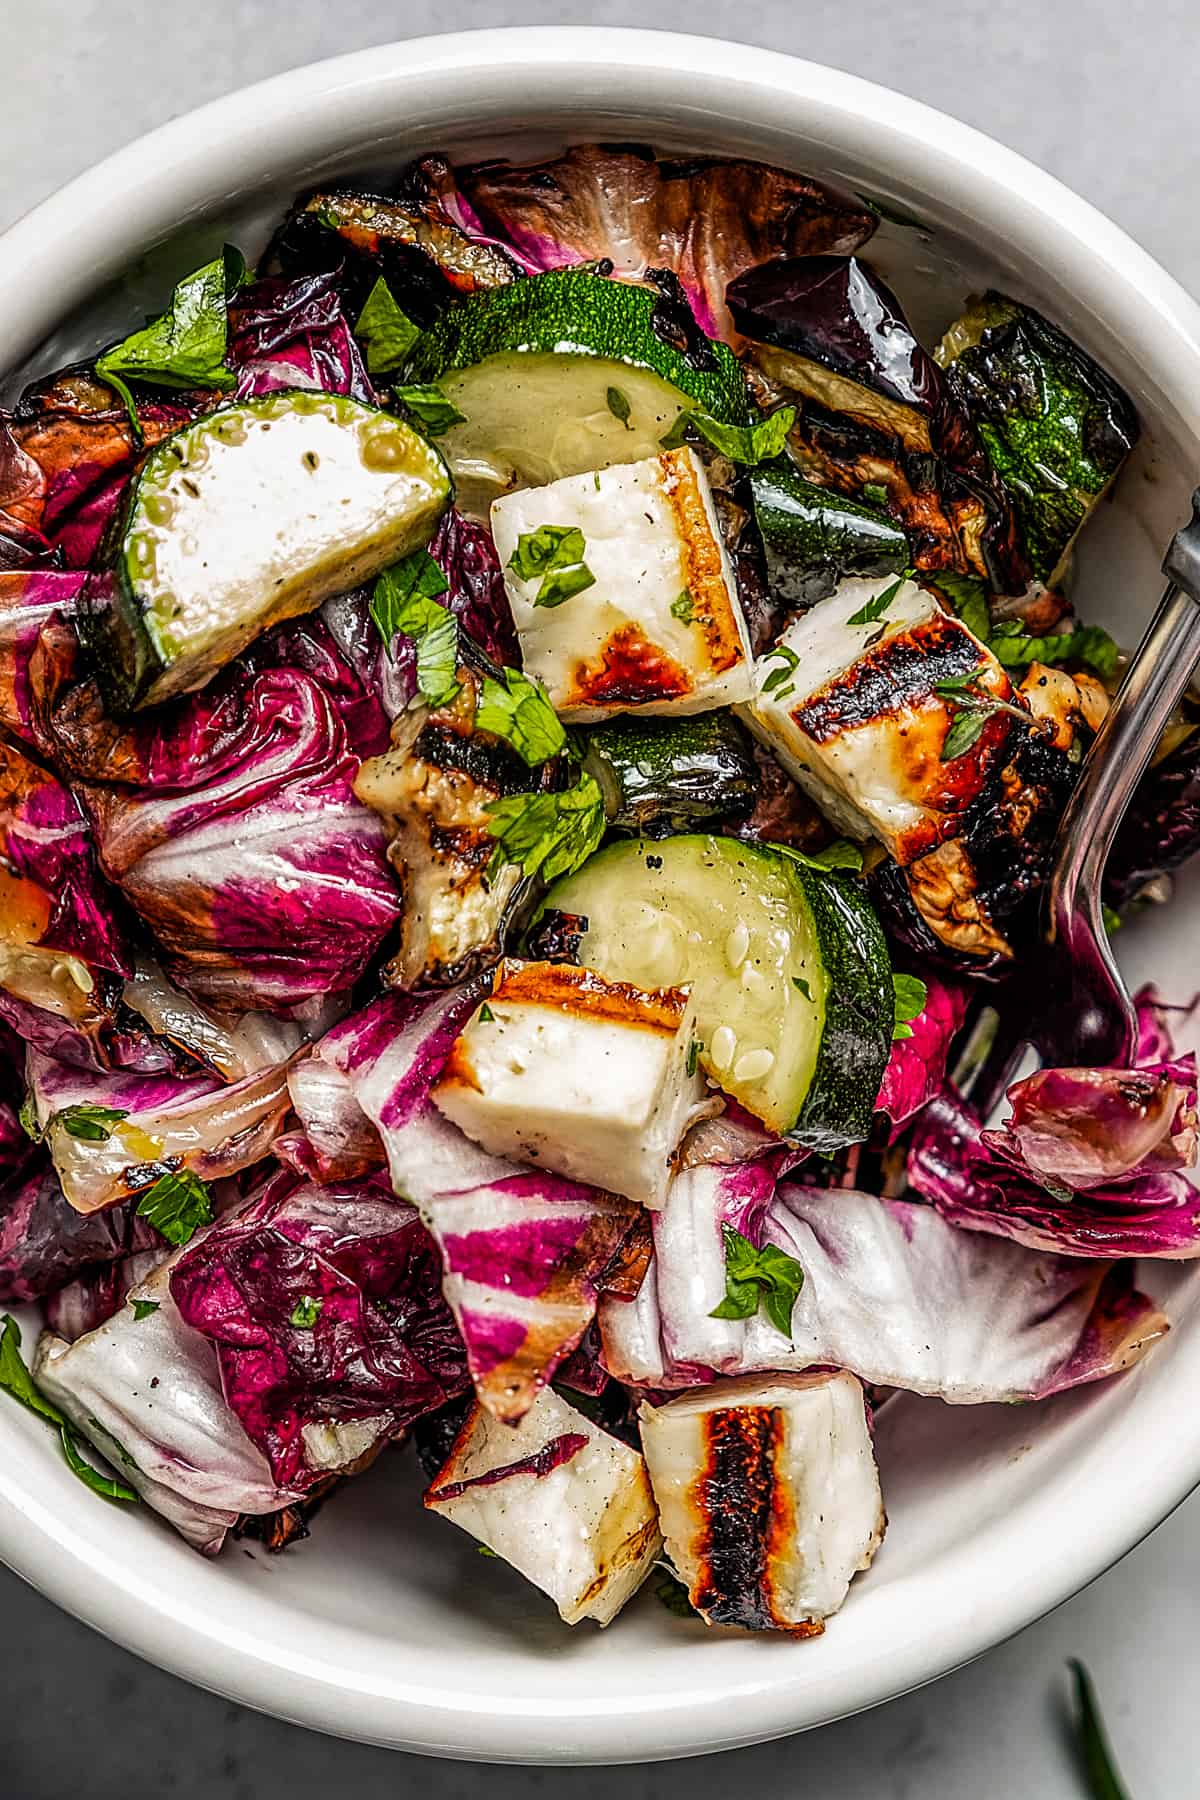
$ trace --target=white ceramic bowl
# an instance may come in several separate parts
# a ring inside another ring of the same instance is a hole
[[[715,1632],[674,1620],[645,1595],[606,1633],[562,1628],[547,1602],[446,1524],[421,1515],[415,1473],[400,1453],[348,1488],[320,1520],[311,1541],[280,1560],[232,1549],[206,1564],[144,1510],[106,1508],[70,1477],[41,1425],[12,1405],[0,1405],[0,1557],[61,1604],[129,1647],[202,1685],[309,1726],[404,1748],[495,1760],[635,1760],[730,1747],[831,1720],[937,1676],[1010,1634],[1078,1589],[1149,1531],[1200,1480],[1200,1436],[1190,1423],[1200,1375],[1195,1276],[1164,1265],[1151,1275],[1178,1328],[1134,1374],[1037,1408],[959,1408],[901,1397],[882,1412],[878,1445],[892,1527],[881,1555],[822,1639],[804,1643]],[[72,184],[12,229],[0,250],[0,346],[29,374],[93,348],[160,301],[171,280],[230,235],[252,252],[294,189],[319,178],[394,166],[418,151],[535,151],[603,135],[673,148],[744,153],[840,180],[918,214],[934,228],[931,240],[889,226],[871,248],[925,330],[946,323],[971,285],[990,277],[1042,306],[1110,367],[1138,401],[1147,436],[1112,505],[1088,533],[1081,575],[1090,611],[1132,636],[1157,593],[1157,561],[1200,465],[1200,311],[1163,271],[1103,217],[1028,163],[951,119],[839,72],[722,42],[628,31],[519,29],[394,44],[286,75],[176,120]],[[1172,912],[1124,938],[1130,971],[1191,992],[1188,935],[1200,889],[1186,880]]]

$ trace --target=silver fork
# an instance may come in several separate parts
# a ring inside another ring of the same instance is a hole
[[[1033,1044],[1048,1067],[1131,1065],[1136,1043],[1136,1020],[1129,992],[1114,960],[1102,917],[1102,877],[1116,831],[1172,712],[1183,697],[1200,657],[1200,488],[1194,493],[1192,519],[1174,536],[1162,566],[1170,584],[1129,665],[1107,715],[1094,740],[1058,830],[1052,870],[1044,896],[1041,946],[1030,958],[1028,976],[1021,984],[1029,1010],[1022,1036],[999,1047],[975,1085],[971,1098],[986,1114],[1000,1097],[1025,1043]]]

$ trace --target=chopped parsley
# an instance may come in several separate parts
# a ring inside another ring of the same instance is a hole
[[[380,276],[369,293],[354,327],[354,333],[363,343],[368,372],[373,376],[386,374],[402,365],[421,331],[398,305],[384,277]]]
[[[863,852],[859,845],[845,839],[837,839],[821,850],[813,853],[805,853],[783,843],[772,846],[776,851],[805,866],[823,872],[839,871],[857,874],[861,872],[863,864]]]
[[[799,666],[799,656],[783,643],[777,643],[767,655],[766,660],[779,659],[781,666],[771,671],[763,681],[761,690],[764,695],[775,693],[777,699],[782,700],[795,691],[791,677]]]
[[[633,428],[630,422],[631,407],[628,398],[622,390],[614,386],[609,386],[606,393],[606,402],[609,412],[630,432]]]
[[[166,311],[96,359],[95,372],[117,392],[127,408],[137,438],[142,439],[135,402],[127,384],[130,380],[173,389],[202,388],[228,390],[236,386],[236,378],[225,362],[228,334],[228,301],[247,277],[245,261],[233,247],[227,247],[221,256],[185,277],[176,287]]]
[[[881,484],[869,484],[864,485],[862,492],[862,498],[867,504],[882,507],[887,505],[889,497],[887,488]]]
[[[691,1079],[696,1074],[699,1056],[703,1047],[699,1040],[692,1038],[689,1044],[686,1063],[686,1076]]]
[[[805,978],[792,976],[792,984],[803,996],[807,1000],[811,1003],[814,1000],[809,983]]]
[[[480,1006],[478,1014],[478,1019],[480,1023],[490,1023],[495,1021],[495,1014],[486,1002]]]
[[[672,603],[669,610],[673,617],[686,624],[690,624],[694,621],[695,611],[693,597],[689,588],[685,587]]]
[[[1117,1770],[1102,1719],[1094,1687],[1087,1669],[1079,1660],[1072,1660],[1069,1665],[1072,1674],[1077,1713],[1075,1725],[1084,1771],[1092,1800],[1128,1800],[1128,1793]]]
[[[297,1303],[290,1316],[290,1324],[300,1329],[310,1329],[314,1327],[324,1305],[324,1298],[305,1294]]]
[[[903,573],[869,601],[847,620],[847,625],[856,626],[874,624],[885,618],[888,609],[908,577]]]
[[[436,598],[450,587],[442,570],[426,550],[420,548],[382,572],[374,584],[370,606],[372,617],[389,651],[398,633],[411,639],[416,651],[415,675],[418,691],[432,707],[446,706],[460,690],[457,679],[458,621]]]
[[[136,1502],[139,1496],[130,1488],[97,1470],[83,1455],[79,1445],[79,1434],[63,1413],[38,1388],[22,1356],[20,1328],[10,1315],[5,1315],[0,1333],[0,1388],[57,1431],[63,1456],[72,1472],[94,1492],[106,1498],[127,1502]]]
[[[465,416],[454,407],[439,387],[431,384],[398,387],[394,390],[395,398],[415,420],[428,437],[441,436],[456,424],[465,422]]]
[[[548,882],[570,873],[582,864],[600,845],[607,823],[602,793],[594,778],[583,772],[571,788],[556,792],[520,794],[495,801],[488,806],[488,829],[497,844],[486,870],[491,879],[507,864],[520,867],[526,875],[540,874]]]
[[[49,1127],[57,1127],[76,1139],[93,1142],[108,1142],[117,1124],[128,1116],[127,1110],[110,1108],[82,1103],[69,1106],[55,1113],[48,1122]]]
[[[507,565],[524,582],[540,581],[532,603],[538,607],[556,607],[595,584],[595,578],[585,561],[586,543],[583,532],[576,526],[566,527],[544,524],[532,532],[520,534],[516,547]]]
[[[771,1244],[758,1249],[749,1240],[727,1223],[722,1225],[725,1255],[726,1295],[709,1316],[726,1319],[742,1319],[754,1316],[761,1304],[772,1324],[785,1336],[791,1338],[791,1315],[804,1281],[803,1269],[794,1258]]]
[[[893,1041],[912,1038],[911,1022],[923,1012],[926,1004],[928,991],[925,983],[917,977],[903,973],[893,973],[892,979],[894,992],[894,1020]]]
[[[686,409],[680,412],[674,423],[660,441],[664,449],[679,448],[686,440],[688,430],[692,429],[721,454],[742,465],[753,466],[772,460],[781,454],[795,419],[795,407],[786,406],[749,426],[730,425],[715,419],[703,411]]]
[[[134,1298],[130,1302],[135,1320],[139,1322],[157,1312],[160,1307],[160,1302]]]
[[[485,675],[475,715],[475,727],[490,732],[508,742],[531,768],[538,766],[559,753],[566,743],[566,734],[542,687],[516,669],[507,666],[501,672],[501,681]]]
[[[187,1244],[199,1228],[212,1222],[213,1217],[210,1193],[205,1183],[189,1170],[182,1169],[164,1174],[139,1199],[136,1212],[173,1244],[179,1246]]]

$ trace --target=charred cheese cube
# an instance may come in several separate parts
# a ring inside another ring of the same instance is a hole
[[[690,1123],[710,1109],[707,1085],[693,1048],[694,1012],[687,990],[674,988],[646,991],[568,964],[509,961],[500,966],[490,998],[478,1008],[454,1044],[432,1096],[443,1114],[490,1153],[541,1167],[656,1208],[664,1204],[676,1150]]]
[[[636,1451],[609,1435],[547,1388],[515,1426],[501,1423],[475,1404],[440,1472],[425,1496],[425,1505],[467,1531],[550,1596],[568,1625],[590,1618],[605,1626],[642,1584],[662,1546],[645,1463]]]
[[[643,1401],[640,1411],[642,1442],[667,1549],[695,1607],[711,1623],[813,1635],[842,1604],[854,1574],[870,1565],[886,1525],[861,1384],[847,1372],[822,1371],[792,1375],[756,1375],[689,1391],[660,1408]]]
[[[503,497],[492,504],[491,522],[527,672],[541,679],[557,712],[573,722],[598,721],[614,713],[690,714],[749,699],[753,691],[752,651],[730,561],[723,544],[704,468],[691,449],[678,449],[639,462],[575,476]],[[519,544],[544,528],[582,533],[581,557],[593,581],[564,600],[543,598],[543,573],[522,577]]]
[[[1014,699],[1008,677],[991,652],[919,585],[887,578],[845,580],[835,593],[796,618],[756,666],[756,694],[745,715],[749,724],[842,833],[861,840],[876,836],[899,863],[907,864],[956,834],[964,811],[979,797],[1014,727],[1011,716],[999,710],[987,718],[977,739],[960,754],[945,756],[947,736],[960,707],[937,689],[970,679],[981,693],[1007,703]],[[896,588],[881,612],[883,596]]]

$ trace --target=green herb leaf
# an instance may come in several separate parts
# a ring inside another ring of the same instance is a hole
[[[324,1305],[324,1298],[305,1294],[296,1305],[290,1316],[290,1324],[301,1329],[310,1329],[314,1327]]]
[[[983,644],[990,643],[991,619],[985,583],[976,577],[948,572],[938,571],[926,577],[949,603],[966,628]]]
[[[758,1249],[731,1225],[722,1224],[726,1264],[726,1296],[710,1315],[717,1318],[737,1319],[753,1317],[761,1303],[770,1321],[781,1333],[790,1338],[792,1312],[804,1281],[803,1270],[796,1260],[772,1244]]]
[[[1122,928],[1124,922],[1120,913],[1107,902],[1102,902],[1102,919],[1106,933],[1110,937]]]
[[[500,681],[485,675],[475,716],[476,727],[490,732],[508,742],[530,767],[535,767],[561,752],[566,741],[566,734],[542,687],[516,669],[505,667]]]
[[[1076,1730],[1084,1771],[1092,1800],[1129,1800],[1128,1793],[1118,1773],[1102,1720],[1094,1687],[1087,1669],[1081,1662],[1073,1659],[1069,1664],[1072,1674],[1077,1711]]]
[[[881,484],[873,484],[869,483],[864,485],[862,492],[862,498],[866,504],[881,507],[887,506],[889,500],[888,489]]]
[[[691,1606],[687,1588],[673,1573],[663,1570],[654,1578],[652,1590],[656,1599],[670,1612],[677,1617],[686,1618],[699,1616]]]
[[[398,305],[385,279],[381,276],[376,281],[363,306],[354,329],[355,336],[363,342],[368,372],[372,375],[384,375],[400,366],[420,334],[420,330]]]
[[[0,1391],[6,1392],[58,1432],[63,1455],[72,1471],[92,1490],[108,1498],[136,1502],[138,1497],[134,1491],[96,1470],[80,1453],[74,1428],[61,1411],[37,1387],[21,1353],[21,1333],[16,1321],[9,1315],[5,1315],[0,1333]]]
[[[795,418],[795,407],[786,406],[750,426],[732,425],[719,421],[702,411],[684,409],[660,441],[663,449],[679,448],[685,441],[689,427],[694,430],[722,455],[745,466],[754,466],[773,459],[782,453]]]
[[[389,651],[397,633],[407,636],[416,645],[416,683],[419,691],[432,707],[447,705],[457,693],[458,620],[435,597],[448,591],[448,581],[439,566],[424,548],[413,552],[376,578],[369,609]]]
[[[602,792],[592,776],[582,773],[573,786],[561,792],[515,795],[488,805],[488,829],[497,842],[487,871],[490,878],[506,864],[519,866],[527,875],[540,874],[548,882],[574,871],[600,846],[607,824]]]
[[[32,1093],[26,1092],[21,1102],[18,1113],[18,1120],[26,1135],[36,1142],[40,1142],[44,1134],[38,1122],[36,1108]]]
[[[394,397],[414,418],[427,437],[441,436],[456,424],[465,422],[465,416],[454,407],[439,387],[432,384],[396,387]]]
[[[893,973],[892,979],[894,992],[894,1041],[912,1037],[911,1021],[917,1018],[925,1008],[928,993],[927,986],[920,978],[904,973]]]
[[[201,1226],[211,1223],[213,1216],[209,1191],[205,1183],[188,1169],[165,1173],[140,1198],[135,1211],[173,1244],[179,1246],[186,1244]]]
[[[773,669],[763,681],[761,691],[765,695],[775,692],[778,699],[783,700],[793,691],[794,685],[789,678],[799,666],[799,657],[786,644],[778,643],[766,654],[765,660],[779,660],[781,665],[778,669]]]
[[[669,610],[673,617],[686,624],[690,624],[694,621],[695,613],[693,597],[690,590],[685,587],[672,603]]]
[[[1067,662],[1084,663],[1106,681],[1116,674],[1120,652],[1115,640],[1101,627],[1092,625],[1078,627],[1071,632],[1032,637],[1022,634],[1017,622],[1002,622],[993,629],[990,646],[1000,663],[1007,668],[1018,668],[1037,661],[1053,666]]]
[[[498,1559],[498,1553],[485,1544],[480,1543],[475,1546],[477,1554],[492,1559]]]
[[[160,1302],[140,1299],[132,1299],[131,1304],[135,1320],[139,1322],[158,1311],[160,1307]]]
[[[486,1002],[479,1007],[478,1018],[479,1022],[484,1023],[490,1023],[495,1021],[495,1014]]]
[[[631,407],[627,396],[619,388],[610,386],[606,393],[606,404],[611,414],[629,430],[633,429],[630,421]]]
[[[805,978],[793,976],[792,979],[792,984],[803,996],[807,1000],[811,1003],[813,1001],[813,997],[809,983]]]
[[[245,276],[245,264],[239,253],[229,248],[222,255],[189,275],[176,286],[166,312],[101,355],[95,363],[96,372],[120,394],[140,439],[136,407],[127,383],[133,380],[160,387],[232,389],[237,379],[225,363],[228,333],[228,301]]]
[[[532,532],[520,534],[516,547],[507,565],[522,581],[542,580],[532,602],[536,606],[554,607],[593,585],[595,578],[585,562],[586,542],[583,532],[576,526],[559,526],[544,524]]]
[[[907,576],[901,575],[875,596],[847,620],[847,625],[856,626],[874,624],[886,617],[888,609],[903,585]]]
[[[807,867],[821,872],[842,871],[857,874],[861,872],[863,864],[863,852],[859,845],[845,839],[838,839],[819,851],[811,854],[805,853],[785,844],[774,844],[774,850]]]
[[[128,1115],[128,1111],[81,1103],[66,1107],[52,1115],[48,1122],[48,1128],[60,1128],[70,1136],[83,1141],[108,1142],[115,1126]]]
[[[699,1056],[702,1046],[698,1039],[692,1038],[689,1044],[686,1063],[686,1076],[690,1079],[695,1076],[697,1069]]]
[[[116,1501],[137,1503],[139,1497],[136,1491],[111,1476],[107,1476],[93,1466],[80,1451],[78,1439],[70,1426],[65,1423],[60,1429],[60,1441],[64,1456],[72,1472],[93,1492],[104,1498]]]
[[[990,715],[989,709],[964,708],[956,712],[947,731],[940,754],[940,760],[946,762],[954,760],[969,751],[977,742]]]

